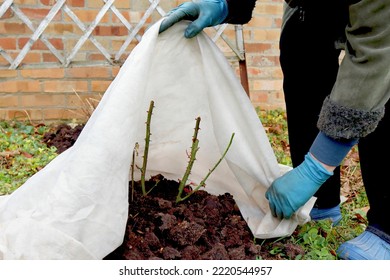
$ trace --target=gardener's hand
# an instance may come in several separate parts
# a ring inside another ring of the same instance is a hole
[[[306,203],[316,192],[320,187],[333,173],[325,169],[325,167],[308,153],[305,157],[305,160],[297,167],[293,169],[274,181],[266,193],[266,197],[269,201],[269,205],[273,216],[276,216],[281,219],[284,218],[289,219],[293,213]]]
[[[190,38],[194,37],[204,29],[204,28],[217,25],[223,22],[228,14],[228,9],[226,0],[197,0],[194,2],[187,2],[180,5],[168,13],[167,14],[161,24],[159,32],[161,33],[176,23],[182,20],[189,20],[194,21],[185,29],[185,37]]]

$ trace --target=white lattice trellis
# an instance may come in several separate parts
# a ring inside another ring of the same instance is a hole
[[[160,16],[164,16],[165,12],[160,5],[160,0],[143,0],[149,2],[148,7],[138,23],[132,25],[121,13],[115,6],[115,0],[103,0],[103,5],[97,14],[95,19],[88,25],[85,25],[66,3],[66,0],[57,0],[52,6],[50,10],[43,20],[38,24],[34,24],[23,12],[13,0],[5,0],[0,7],[0,19],[9,9],[14,13],[16,17],[30,29],[32,33],[27,42],[14,59],[7,51],[0,46],[0,54],[9,64],[7,68],[12,69],[16,69],[20,68],[25,57],[31,50],[34,43],[40,40],[56,58],[58,62],[49,66],[52,67],[63,67],[76,66],[79,62],[75,60],[76,55],[89,39],[106,60],[100,63],[110,65],[121,64],[120,58],[124,55],[130,43],[135,40],[139,42],[142,38],[140,32],[152,14],[155,10]],[[82,35],[78,40],[69,53],[65,54],[55,48],[44,33],[54,18],[60,11],[64,12],[77,26],[82,31]],[[120,23],[124,25],[128,31],[128,35],[119,50],[114,54],[109,52],[92,34],[95,29],[109,10],[119,19]],[[242,26],[236,26],[235,31],[236,39],[233,43],[224,33],[227,25],[223,24],[214,28],[215,32],[211,40],[216,41],[220,38],[226,43],[236,56],[240,63],[241,80],[246,73],[245,60]],[[45,64],[47,68],[47,63],[28,65],[31,67],[41,67]],[[79,64],[83,66],[88,66],[88,61]]]

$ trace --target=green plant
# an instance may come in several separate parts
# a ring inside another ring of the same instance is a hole
[[[9,122],[3,121],[0,122],[0,195],[9,194],[21,186],[26,180],[44,167],[53,159],[57,156],[56,149],[55,147],[49,148],[42,141],[43,136],[49,129],[48,127],[42,124],[35,125],[29,122],[23,122],[14,120]]]
[[[278,162],[285,165],[292,166],[291,160],[289,152],[289,145],[287,127],[287,119],[286,112],[281,109],[264,111],[257,108],[257,113],[264,128],[266,132]]]
[[[189,157],[189,161],[185,172],[181,181],[180,181],[178,194],[176,199],[176,203],[184,200],[191,196],[195,191],[204,186],[206,181],[211,174],[217,167],[226,155],[232,143],[235,134],[233,133],[231,137],[227,147],[221,157],[214,166],[207,174],[201,182],[191,191],[187,195],[183,197],[182,196],[183,191],[187,181],[192,169],[192,167],[196,158],[196,154],[199,148],[198,146],[199,142],[197,135],[199,130],[199,125],[201,117],[196,118],[196,123],[193,136],[192,143],[191,152]]]
[[[143,164],[141,170],[141,186],[143,195],[147,195],[147,193],[145,183],[145,179],[147,164],[149,148],[151,131],[150,133],[150,131],[151,119],[154,106],[154,102],[153,99],[150,103],[149,109],[147,112],[146,128],[145,143],[143,158]],[[151,191],[150,189],[149,192]]]
[[[304,249],[306,253],[303,259],[322,260],[331,260],[336,259],[336,255],[335,250],[338,242],[334,237],[334,229],[330,220],[323,220],[325,221],[310,222],[300,227],[298,237],[298,241]]]
[[[197,116],[192,141],[191,152],[190,152],[188,164],[184,174],[179,184],[177,197],[176,198],[176,203],[180,202],[186,199],[192,195],[196,191],[200,188],[205,186],[206,181],[208,178],[217,167],[226,155],[232,143],[235,134],[233,133],[231,137],[227,147],[221,157],[213,167],[209,171],[201,182],[194,189],[190,191],[184,196],[182,196],[184,190],[196,158],[196,154],[199,149],[199,142],[198,135],[201,118]],[[156,181],[155,185],[146,192],[146,183],[145,178],[147,167],[148,154],[150,142],[150,137],[151,133],[150,129],[152,114],[154,106],[154,101],[151,101],[147,113],[146,127],[145,144],[142,167],[140,168],[141,174],[141,186],[142,192],[144,196],[151,192],[154,187],[156,187],[159,181]],[[132,186],[134,187],[133,173],[135,157],[135,152],[138,144],[137,142],[133,152],[132,175]]]

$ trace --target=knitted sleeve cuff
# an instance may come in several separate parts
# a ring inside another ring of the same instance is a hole
[[[317,159],[323,163],[332,166],[339,166],[345,157],[354,145],[358,143],[358,139],[354,139],[336,140],[328,136],[322,132],[319,132],[310,149],[310,153]]]

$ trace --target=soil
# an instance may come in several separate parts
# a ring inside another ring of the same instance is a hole
[[[84,126],[82,124],[72,127],[67,124],[60,124],[52,128],[50,132],[49,132],[44,135],[43,140],[47,146],[52,147],[52,146],[56,147],[59,154],[63,152],[73,145],[76,141]]]
[[[204,190],[199,190],[195,192],[187,199],[179,203],[175,203],[179,182],[165,179],[161,174],[157,174],[146,181],[146,189],[154,188],[146,196],[142,195],[140,183],[134,181],[134,189],[129,181],[129,210],[127,226],[123,243],[104,259],[109,260],[149,260],[153,259],[174,260],[236,260],[259,259],[281,259],[281,255],[285,255],[287,259],[294,259],[299,255],[304,256],[302,248],[295,244],[272,241],[272,247],[284,252],[283,254],[274,254],[269,250],[270,246],[263,245],[264,241],[255,239],[240,212],[231,194],[227,193],[218,196],[210,194]],[[81,124],[73,128],[65,124],[56,127],[44,136],[44,141],[47,145],[57,147],[59,154],[74,144],[83,127]],[[193,191],[189,185],[184,189],[187,193]],[[265,244],[269,243],[269,239]]]

